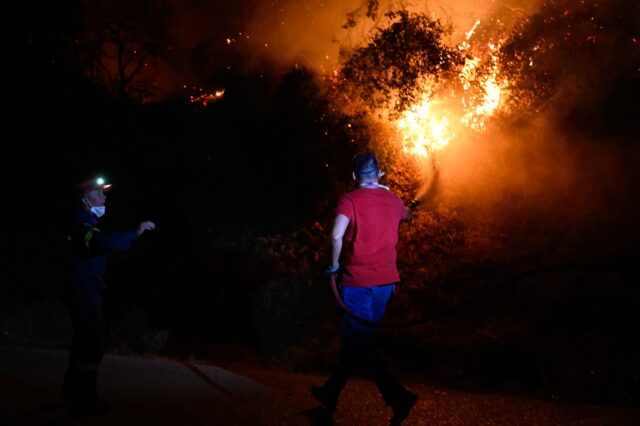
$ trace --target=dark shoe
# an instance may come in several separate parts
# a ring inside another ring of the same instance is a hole
[[[393,416],[390,425],[392,426],[396,426],[400,425],[403,420],[408,416],[410,411],[417,401],[418,397],[417,394],[411,393],[409,392],[406,396],[391,405],[393,410]]]
[[[61,394],[62,398],[68,401],[70,401],[72,400],[74,396],[74,392],[68,386],[64,385]]]
[[[335,412],[337,405],[337,397],[329,394],[323,387],[313,386],[311,388],[311,394],[317,401],[321,403],[324,408],[329,412]]]
[[[65,372],[62,389],[62,398],[68,401],[72,401],[78,394],[77,387],[78,389],[76,376],[72,373],[70,368]]]
[[[98,401],[72,401],[71,408],[71,412],[73,416],[83,417],[87,417],[96,416],[103,413],[108,410],[108,406]]]

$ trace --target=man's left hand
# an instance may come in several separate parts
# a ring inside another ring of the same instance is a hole
[[[136,230],[136,232],[137,236],[138,236],[142,235],[145,231],[149,230],[153,230],[155,229],[155,225],[153,222],[149,221],[144,221],[139,224]]]

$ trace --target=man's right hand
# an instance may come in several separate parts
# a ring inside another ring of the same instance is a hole
[[[149,221],[144,221],[139,224],[136,230],[136,232],[137,236],[138,236],[142,235],[145,231],[149,230],[153,230],[155,229],[155,225],[153,222]]]

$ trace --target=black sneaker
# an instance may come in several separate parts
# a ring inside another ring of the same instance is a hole
[[[72,391],[68,386],[64,386],[61,393],[61,397],[65,400],[69,401],[73,400],[75,392]]]
[[[408,416],[410,411],[417,401],[419,395],[409,392],[406,396],[397,402],[392,404],[393,414],[391,421],[390,426],[396,426],[400,425],[403,420]]]
[[[77,401],[72,401],[71,408],[71,413],[73,416],[84,417],[88,417],[100,415],[108,410],[108,406],[98,401],[85,401],[81,402]]]
[[[320,402],[325,409],[329,412],[335,412],[337,405],[337,397],[328,394],[328,393],[324,388],[316,386],[311,386],[311,392],[312,396],[319,402]]]

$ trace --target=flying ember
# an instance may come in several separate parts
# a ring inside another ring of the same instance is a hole
[[[220,100],[224,95],[226,89],[221,89],[212,92],[208,92],[198,96],[190,96],[190,102],[199,104],[206,107],[208,103],[214,102]]]

